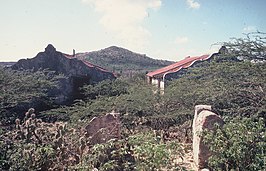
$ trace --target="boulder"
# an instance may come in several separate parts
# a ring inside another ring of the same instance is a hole
[[[120,122],[119,113],[109,113],[103,116],[95,117],[94,117],[85,128],[86,134],[86,136],[91,138],[90,141],[92,145],[99,143],[103,143],[111,139],[120,139],[121,136],[120,131]]]
[[[197,105],[195,108],[195,112],[193,122],[193,156],[194,162],[197,168],[200,169],[206,168],[208,159],[211,155],[211,151],[210,153],[208,146],[203,142],[203,139],[201,135],[202,131],[206,129],[209,130],[214,130],[215,128],[215,123],[220,124],[218,125],[223,125],[224,122],[222,118],[216,114],[211,111],[211,106],[207,105]]]

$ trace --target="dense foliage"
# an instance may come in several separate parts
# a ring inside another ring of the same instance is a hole
[[[1,109],[4,108],[8,108],[16,106],[19,103],[32,101],[32,98],[37,98],[47,96],[47,92],[51,87],[55,87],[56,85],[55,83],[56,79],[53,75],[53,73],[46,71],[39,71],[32,73],[34,72],[26,71],[25,72],[19,71],[15,71],[7,69],[0,68],[0,83],[1,94],[0,99],[1,97],[0,105]]]
[[[107,97],[114,96],[119,96],[119,95],[128,93],[128,89],[129,83],[126,82],[119,79],[115,79],[117,80],[105,80],[95,85],[85,85],[83,88],[84,93],[87,97],[89,99],[94,99],[98,96],[109,96]]]
[[[130,134],[130,135],[125,132],[123,135],[125,138],[118,140],[111,139],[108,143],[92,145],[90,141],[90,137],[86,137],[84,131],[78,127],[75,129],[69,128],[67,124],[61,122],[51,123],[47,123],[37,118],[32,107],[25,115],[24,119],[21,121],[17,118],[15,129],[0,135],[0,169],[3,170],[85,170],[91,170],[95,168],[102,170],[155,170],[159,168],[165,168],[169,169],[180,168],[184,168],[179,164],[174,162],[172,156],[182,156],[184,152],[183,148],[174,142],[164,143],[163,141],[163,137],[148,131],[144,133],[139,133],[135,132]],[[21,154],[23,154],[23,158],[21,158]]]
[[[266,99],[265,84],[266,72],[266,68],[265,64],[255,64],[248,62],[229,62],[219,63],[213,62],[206,68],[198,68],[191,70],[190,74],[173,82],[169,87],[165,94],[166,102],[166,109],[172,110],[178,107],[180,109],[186,109],[193,108],[193,106],[200,104],[208,104],[214,107],[220,115],[227,116],[248,116],[252,115],[261,116],[265,115]]]
[[[16,118],[18,114],[15,112],[18,111],[13,108],[27,108],[29,104],[36,102],[41,102],[47,104],[51,103],[53,98],[52,96],[48,96],[48,91],[54,88],[56,88],[58,79],[62,77],[56,75],[52,72],[47,70],[34,72],[28,71],[15,71],[5,68],[0,68],[0,103],[1,123],[8,123]],[[26,110],[28,109],[23,109]]]
[[[225,171],[236,170],[265,170],[266,168],[265,164],[266,142],[266,130],[265,125],[263,119],[239,118],[235,118],[235,119],[228,121],[223,127],[211,132],[207,131],[205,132],[204,139],[210,148],[213,153],[209,160],[209,166],[214,170],[221,170]]]
[[[156,137],[152,134],[148,132],[129,136],[125,139],[114,141],[116,140],[111,140],[104,144],[97,144],[91,149],[91,153],[84,157],[84,162],[79,165],[78,168],[89,168],[91,169],[96,167],[100,170],[137,170],[135,171],[141,170],[146,171],[153,170],[157,170],[158,168],[171,169],[183,169],[183,167],[174,162],[172,156],[183,156],[184,150],[174,142],[170,143],[162,143],[162,137]]]

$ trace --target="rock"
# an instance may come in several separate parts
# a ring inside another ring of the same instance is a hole
[[[94,117],[85,128],[87,137],[91,137],[91,141],[90,139],[91,144],[103,143],[109,140],[114,138],[116,139],[120,139],[120,122],[119,113],[109,113],[105,115],[98,117]]]
[[[56,52],[56,49],[53,45],[49,44],[48,45],[45,49],[45,53],[52,55],[52,54]]]
[[[209,105],[196,105],[195,107],[195,111],[193,120],[193,124],[192,129],[194,135],[194,133],[196,120],[198,116],[201,111],[206,110],[211,111],[211,106]]]
[[[203,142],[203,139],[201,135],[200,135],[204,129],[210,130],[214,130],[215,129],[214,125],[216,123],[220,125],[223,125],[223,121],[221,117],[220,117],[216,114],[212,112],[211,111],[211,106],[207,105],[198,105],[196,106],[195,107],[195,113],[193,121],[193,156],[194,162],[197,168],[200,169],[206,168],[208,159],[211,155],[211,153],[208,148]]]
[[[205,168],[203,169],[199,170],[201,171],[211,171],[209,169]]]

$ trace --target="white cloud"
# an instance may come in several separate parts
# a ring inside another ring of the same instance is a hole
[[[151,35],[151,33],[147,29],[142,26],[142,23],[147,16],[148,18],[148,10],[150,9],[155,10],[161,7],[161,0],[81,0],[84,2],[89,4],[93,6],[96,11],[102,14],[101,18],[99,22],[105,29],[109,31],[126,46],[130,48],[137,49],[147,44]]]
[[[199,3],[194,1],[195,0],[186,0],[186,1],[189,6],[189,8],[196,9],[200,8],[200,4]]]
[[[184,44],[188,42],[189,41],[188,37],[178,37],[175,39],[175,43],[178,44]]]
[[[242,33],[246,33],[255,32],[257,31],[257,27],[255,26],[249,26],[245,27],[242,31]]]

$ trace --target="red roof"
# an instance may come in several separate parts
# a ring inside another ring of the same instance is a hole
[[[105,69],[101,67],[91,63],[85,60],[79,60],[81,61],[87,66],[91,68],[96,68],[101,71],[106,72],[108,72],[113,73],[109,71],[108,71]],[[71,55],[67,54],[63,54],[66,58],[71,59],[77,59],[76,56]]]
[[[72,55],[66,54],[63,53],[63,54],[66,58],[71,59],[76,58]]]
[[[193,57],[188,57],[180,61],[165,67],[159,69],[148,73],[147,76],[152,77],[158,77],[162,76],[167,73],[174,72],[176,72],[183,68],[187,68],[191,66],[194,62],[199,61],[201,61],[209,59],[212,56],[208,55],[201,55],[203,56]]]
[[[83,63],[89,67],[94,68],[96,68],[100,70],[106,72],[110,72],[105,69],[99,66],[93,64],[85,60],[81,60]]]

